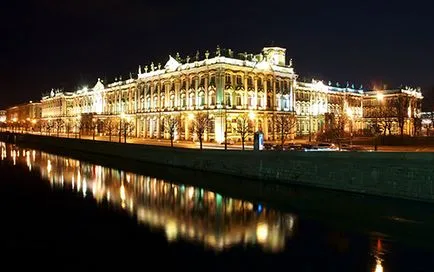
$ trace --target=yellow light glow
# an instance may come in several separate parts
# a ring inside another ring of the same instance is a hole
[[[256,237],[257,235],[258,242],[262,243],[266,242],[266,241],[268,237],[268,228],[267,224],[263,223],[259,223],[257,226],[256,233]]]
[[[347,112],[348,117],[353,118],[353,112],[351,108],[347,108],[346,112]]]
[[[126,198],[125,188],[123,184],[122,184],[120,188],[120,197],[123,202]]]
[[[170,220],[171,221],[168,221],[165,227],[165,230],[167,238],[168,242],[176,240],[177,235],[178,233],[178,229],[176,223],[174,221]]]
[[[254,112],[252,111],[250,111],[248,115],[250,120],[254,120],[255,118],[256,117]]]
[[[51,162],[49,159],[47,162],[47,172],[50,173],[52,168]]]
[[[383,102],[384,97],[385,96],[381,93],[377,93],[376,96],[377,100],[381,102],[382,100]]]
[[[36,124],[37,120],[34,119],[30,122],[32,122],[32,124]]]
[[[189,113],[188,115],[188,119],[191,121],[192,119],[193,121],[195,117],[193,113]]]
[[[378,259],[376,260],[376,264],[375,271],[373,272],[383,272],[383,268],[382,263],[380,259]]]

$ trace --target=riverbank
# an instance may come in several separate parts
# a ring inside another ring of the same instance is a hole
[[[9,140],[13,139],[18,143],[35,146],[42,149],[47,148],[85,152],[120,159],[128,159],[139,162],[150,163],[228,175],[250,179],[261,180],[264,184],[299,185],[357,193],[422,201],[434,203],[433,179],[434,171],[431,167],[434,161],[434,153],[386,152],[377,153],[365,152],[262,152],[244,151],[200,150],[116,143],[78,139],[60,138],[36,135],[22,134],[9,134]],[[6,138],[8,134],[2,133],[2,139]]]

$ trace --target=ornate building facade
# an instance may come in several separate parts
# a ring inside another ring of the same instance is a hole
[[[263,132],[265,140],[278,140],[281,136],[278,120],[293,120],[285,127],[292,132],[284,137],[293,138],[297,135],[301,136],[312,135],[323,130],[326,124],[327,115],[344,116],[352,123],[346,126],[347,130],[357,131],[365,129],[375,120],[368,113],[379,92],[392,99],[404,96],[411,100],[411,113],[407,118],[415,118],[419,112],[422,97],[419,90],[367,91],[350,86],[342,87],[325,84],[321,81],[303,82],[298,81],[292,61],[286,62],[286,49],[277,47],[265,47],[260,54],[236,54],[232,51],[218,48],[212,55],[207,51],[202,59],[198,54],[193,58],[188,57],[181,59],[178,54],[174,57],[170,56],[165,65],[154,65],[139,67],[137,77],[126,80],[119,80],[105,85],[99,78],[94,88],[83,88],[73,92],[53,91],[42,99],[42,118],[44,122],[59,120],[78,130],[84,119],[94,122],[127,123],[135,127],[127,132],[133,136],[148,138],[170,138],[166,128],[170,119],[179,120],[174,137],[181,140],[194,140],[196,136],[191,129],[199,114],[206,114],[208,122],[204,137],[204,141],[224,142],[225,138],[236,141],[240,139],[239,130],[239,119],[248,116],[249,138],[253,137],[253,132],[259,130]],[[413,122],[408,121],[408,133]],[[99,127],[99,133],[105,133]]]

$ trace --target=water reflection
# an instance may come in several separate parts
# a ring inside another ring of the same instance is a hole
[[[23,149],[2,144],[2,159],[12,160],[13,164],[24,164],[31,170],[39,171],[44,179],[48,180],[53,188],[67,189],[81,193],[83,197],[90,196],[94,197],[98,202],[107,201],[114,206],[127,211],[141,223],[160,230],[164,230],[168,241],[174,241],[181,239],[203,243],[208,247],[219,250],[236,245],[259,244],[263,249],[274,252],[282,251],[289,237],[293,235],[296,219],[294,215],[280,212],[251,202],[225,197],[219,194],[199,188],[185,185],[177,185],[160,179],[96,165],[69,158],[34,150]]]

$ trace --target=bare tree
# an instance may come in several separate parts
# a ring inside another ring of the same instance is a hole
[[[89,121],[89,127],[92,132],[92,140],[95,140],[95,137],[98,126],[99,128],[100,120],[98,119],[93,118],[93,119]]]
[[[282,150],[285,142],[288,137],[292,134],[293,134],[293,131],[296,126],[296,120],[294,115],[292,114],[278,114],[277,116],[276,114],[275,125],[275,130],[279,133],[280,137],[281,146]]]
[[[58,138],[59,136],[60,132],[62,129],[64,125],[64,123],[63,119],[59,118],[57,118],[54,122],[54,126],[56,129],[56,134]]]
[[[118,122],[113,118],[108,118],[104,120],[104,128],[109,137],[109,141],[111,142],[112,140],[112,136],[113,134],[116,130],[118,126]]]
[[[69,139],[69,135],[71,130],[71,123],[69,120],[65,122],[65,128],[67,136]]]
[[[192,130],[196,135],[199,141],[200,145],[200,149],[202,150],[203,146],[203,139],[204,133],[208,130],[209,130],[210,123],[210,119],[208,113],[202,113],[202,112],[196,114],[192,124]]]
[[[342,139],[345,135],[345,127],[349,120],[346,114],[342,113],[338,115],[332,113],[326,115],[325,118],[326,123],[324,132],[319,135],[319,139],[322,140],[336,142],[340,145],[341,138]]]
[[[131,134],[133,131],[134,133],[135,128],[134,123],[132,121],[128,120],[127,119],[124,123],[124,143],[127,143],[127,136]]]
[[[240,136],[242,144],[242,150],[245,150],[245,141],[249,133],[252,126],[251,123],[251,121],[247,113],[244,113],[238,117],[237,122],[236,132],[240,134]]]
[[[179,129],[180,123],[180,119],[177,115],[176,117],[172,116],[171,117],[166,119],[164,124],[164,128],[165,132],[169,134],[171,143],[171,147],[173,147],[173,143],[176,131]]]
[[[403,95],[399,95],[396,99],[393,100],[393,107],[395,112],[398,125],[399,126],[401,139],[403,139],[405,122],[408,115],[408,109],[410,101],[408,96]]]

